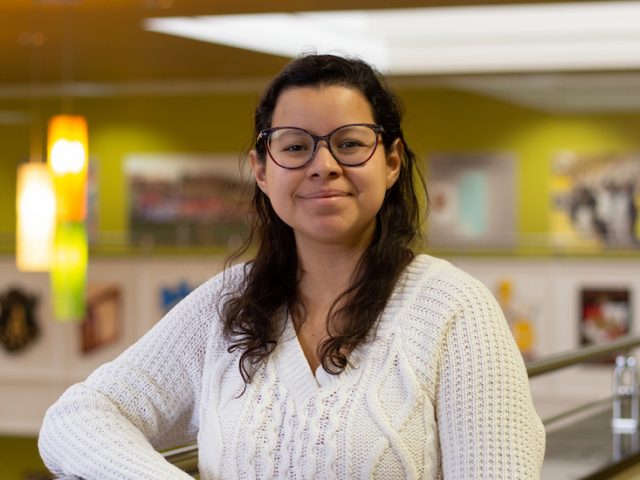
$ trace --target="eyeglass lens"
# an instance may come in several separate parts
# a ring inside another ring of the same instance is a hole
[[[377,145],[377,134],[370,126],[360,125],[348,125],[338,129],[331,133],[328,139],[329,149],[338,162],[347,165],[356,165],[366,162],[372,155]],[[294,128],[281,128],[273,131],[269,137],[268,146],[269,152],[276,163],[286,168],[296,168],[304,165],[313,157],[316,146],[316,141],[312,135],[302,129]]]

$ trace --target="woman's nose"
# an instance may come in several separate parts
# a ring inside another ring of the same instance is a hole
[[[337,176],[342,173],[342,167],[334,157],[326,142],[319,142],[315,151],[314,156],[309,164],[307,171],[310,176],[315,176],[326,177]]]

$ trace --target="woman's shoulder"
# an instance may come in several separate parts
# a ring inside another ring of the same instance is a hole
[[[250,262],[241,262],[224,268],[218,273],[212,276],[199,287],[204,290],[225,292],[224,291],[236,289],[243,281],[250,266]]]
[[[391,297],[381,323],[381,328],[396,330],[405,338],[439,338],[452,322],[463,313],[470,303],[477,303],[479,299],[485,302],[492,302],[492,296],[481,282],[466,272],[443,259],[420,253],[406,268]]]
[[[191,308],[206,307],[217,304],[219,299],[223,299],[224,297],[237,291],[241,286],[246,276],[247,269],[251,267],[248,262],[243,262],[225,268],[221,271],[212,276],[197,287],[184,299],[182,303],[187,303]],[[212,303],[212,299],[217,301]]]
[[[418,341],[421,345],[415,345],[420,350],[426,346],[435,349],[451,329],[459,322],[467,323],[469,328],[474,328],[474,324],[493,323],[496,319],[503,318],[501,311],[493,295],[483,283],[468,273],[446,260],[423,254],[417,256],[407,268],[393,302],[395,309],[394,313],[395,321],[389,322],[390,328],[399,329],[403,338],[411,343]]]
[[[416,256],[405,272],[405,290],[414,290],[414,301],[421,303],[431,303],[445,309],[457,309],[471,298],[492,300],[493,296],[484,284],[470,274],[446,260],[425,254],[421,254]]]
[[[458,331],[472,331],[492,329],[492,325],[497,321],[504,321],[500,309],[488,288],[473,276],[445,260],[428,255],[418,255],[406,269],[401,290],[402,298],[396,304],[398,305],[394,321],[387,323],[388,328],[394,329],[400,337],[403,348],[418,377],[434,391],[439,364],[443,354],[442,350],[450,340],[452,332],[458,339]]]

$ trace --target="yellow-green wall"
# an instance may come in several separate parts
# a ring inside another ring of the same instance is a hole
[[[598,152],[625,152],[639,149],[640,112],[634,115],[554,115],[519,107],[473,94],[443,89],[412,89],[399,90],[406,107],[406,137],[416,152],[423,158],[434,152],[471,151],[505,151],[514,153],[518,159],[518,225],[521,238],[548,232],[550,163],[554,154],[568,149],[581,153]],[[134,152],[202,152],[241,153],[251,139],[251,115],[259,92],[211,95],[74,99],[74,111],[87,116],[90,127],[90,152],[97,165],[99,184],[99,231],[122,235],[126,230],[126,192],[122,167],[124,155]],[[0,245],[12,242],[15,220],[15,174],[17,163],[28,157],[31,132],[27,125],[0,125],[0,203],[3,212],[0,216]],[[60,100],[32,102],[22,101],[0,101],[0,110],[35,110],[44,118],[60,111]]]
[[[24,480],[30,478],[44,478],[49,473],[39,456],[36,439],[32,437],[4,437],[0,436],[0,480]]]
[[[638,151],[640,146],[640,113],[633,115],[555,115],[518,107],[503,102],[465,93],[443,90],[402,92],[407,108],[407,135],[423,154],[448,151],[505,151],[515,153],[518,159],[518,228],[521,235],[533,235],[548,232],[550,211],[549,192],[552,157],[558,153],[569,150],[581,153],[593,153]]]
[[[440,89],[421,90],[405,89],[400,91],[406,106],[406,137],[416,153],[423,158],[434,152],[469,151],[506,151],[515,153],[518,159],[518,224],[521,235],[534,235],[548,230],[550,166],[552,155],[568,149],[583,153],[639,151],[640,113],[632,115],[553,115],[518,107],[472,94]],[[258,93],[257,92],[200,96],[76,99],[73,110],[87,116],[89,121],[91,157],[97,162],[99,176],[99,229],[103,232],[123,233],[126,229],[126,192],[122,167],[124,155],[134,152],[208,152],[241,153],[251,140],[251,115]],[[17,163],[28,158],[32,129],[26,125],[0,125],[0,247],[9,248],[13,238],[15,221],[15,177]],[[42,468],[38,459],[34,439],[0,438],[0,450],[12,463],[0,457],[0,465],[11,465],[12,470],[0,472],[0,479],[17,478],[27,471]],[[37,111],[43,119],[60,111],[59,100],[33,102],[0,100],[0,110]]]

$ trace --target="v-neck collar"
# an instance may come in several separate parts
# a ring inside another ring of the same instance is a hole
[[[289,316],[283,310],[284,329],[276,347],[270,358],[279,376],[292,396],[297,405],[302,408],[310,398],[324,388],[334,387],[342,383],[355,381],[362,373],[361,365],[366,364],[365,357],[372,354],[372,347],[376,337],[386,337],[390,335],[395,323],[392,319],[402,315],[407,303],[400,300],[399,296],[414,295],[404,289],[406,285],[416,285],[415,276],[420,274],[422,266],[429,262],[429,257],[425,255],[417,255],[405,269],[394,288],[392,293],[378,321],[369,334],[367,339],[357,346],[348,356],[348,363],[344,371],[337,375],[330,374],[321,366],[313,373],[305,355]]]
[[[342,373],[335,375],[326,372],[321,365],[313,372],[304,353],[293,326],[289,318],[285,318],[284,330],[276,348],[272,355],[278,375],[282,380],[298,405],[302,406],[315,394],[321,389],[334,386],[352,376],[358,370],[362,354],[358,347],[350,353],[347,366]]]

